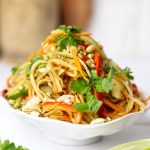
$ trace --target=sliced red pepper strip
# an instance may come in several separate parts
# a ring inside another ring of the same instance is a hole
[[[102,66],[102,60],[99,53],[96,51],[94,53],[94,62],[96,66],[96,71],[99,76],[100,74],[100,73]]]
[[[82,60],[85,62],[89,59],[88,58],[87,56],[83,56]]]
[[[98,113],[99,117],[102,118],[106,118],[105,111],[106,111],[104,105],[103,105],[99,108]]]
[[[104,97],[103,98],[103,93],[101,92],[97,92],[96,95],[98,99],[102,101]]]
[[[138,93],[139,93],[137,85],[134,83],[132,83],[133,90]]]
[[[83,49],[85,49],[90,45],[84,44],[81,45],[85,48]]]
[[[106,110],[103,104],[102,105],[99,109],[98,112],[99,117],[104,118],[106,118],[106,115],[105,114]],[[98,99],[98,100],[103,101],[103,100],[104,96],[103,98],[103,93],[99,92],[97,92],[96,95]]]
[[[74,109],[73,110],[73,105],[71,105],[61,102],[44,102],[46,103],[42,103],[40,104],[42,108],[42,110],[46,110],[49,111],[53,109],[58,109],[64,111],[73,112],[74,113],[78,111]]]

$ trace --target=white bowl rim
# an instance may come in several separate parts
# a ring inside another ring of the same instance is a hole
[[[52,122],[62,124],[69,126],[75,127],[78,128],[90,128],[88,129],[92,128],[104,126],[112,124],[122,120],[131,116],[139,114],[143,114],[144,115],[146,111],[144,112],[138,112],[130,113],[126,115],[121,117],[108,122],[106,122],[102,124],[86,124],[88,125],[84,124],[75,124],[67,122],[54,119],[39,117],[34,116],[21,111],[22,110],[16,109],[15,109],[12,107],[11,106],[4,97],[0,96],[0,98],[2,98],[4,103],[5,103],[10,110],[11,112],[19,114],[21,116],[23,116],[33,120],[41,121],[46,123],[50,123]]]

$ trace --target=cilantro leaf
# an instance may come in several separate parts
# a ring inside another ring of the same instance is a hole
[[[90,109],[88,103],[79,103],[75,105],[74,108],[74,109],[79,111],[82,112],[90,112]]]
[[[73,80],[70,86],[71,89],[75,92],[81,94],[86,94],[89,90],[90,92],[90,86],[87,81],[86,81],[82,78],[77,79],[79,80]]]
[[[94,86],[98,92],[104,92],[104,90],[102,86],[102,79],[103,81],[102,77],[99,77],[99,78],[95,80],[94,85]]]
[[[77,44],[77,42],[73,35],[69,35],[71,36],[68,36],[68,43],[71,45],[76,46]]]
[[[24,68],[24,72],[26,76],[28,76],[31,70],[32,65],[37,61],[39,60],[43,60],[42,56],[41,56],[37,54],[37,55],[34,56],[29,65],[28,65]],[[41,64],[39,65],[43,65],[45,64]]]
[[[102,81],[102,85],[103,91],[105,91],[107,94],[112,88],[112,83],[110,79],[106,78],[105,77]]]
[[[78,93],[83,94],[87,94],[90,90],[92,85],[93,86],[94,86],[96,90],[96,91],[100,92],[104,92],[108,93],[112,88],[113,85],[112,84],[111,80],[114,74],[113,70],[110,70],[107,77],[105,78],[102,77],[97,75],[97,74],[93,69],[91,72],[91,77],[89,81],[88,82],[86,81],[82,78],[81,78],[77,80],[72,81],[70,88],[75,92]]]
[[[65,38],[67,38],[66,35],[62,35],[56,38],[56,43],[60,46],[59,50],[62,51],[66,48],[68,44],[68,40]]]
[[[131,75],[132,73],[131,69],[129,67],[125,67],[125,68],[121,70],[121,73],[125,74],[125,76],[126,74],[128,78],[132,80],[134,79],[133,75]]]
[[[112,88],[112,84],[111,80],[114,74],[113,70],[111,69],[108,74],[106,78],[101,78],[103,77],[96,75],[98,74],[95,75],[94,73],[94,76],[92,72],[91,74],[93,78],[93,82],[94,86],[98,92],[104,92],[108,93]]]
[[[13,75],[15,75],[15,74],[18,70],[20,66],[21,65],[17,64],[11,69]]]
[[[92,96],[91,89],[95,88],[95,92],[104,92],[108,93],[112,88],[113,85],[112,84],[111,80],[113,77],[115,73],[115,71],[111,69],[108,74],[107,77],[103,78],[102,76],[98,76],[96,72],[93,70],[91,70],[91,78],[87,81],[86,81],[82,78],[80,78],[77,80],[72,81],[70,88],[75,92],[77,93],[84,94],[86,101],[85,103],[75,105],[75,107],[74,108],[82,112],[89,112],[96,113],[98,111],[102,104],[102,101],[99,101],[96,96],[96,94]]]
[[[43,59],[42,56],[41,56],[37,54],[36,54],[31,61],[32,65],[33,64],[38,60],[42,60]]]
[[[81,28],[77,26],[68,26],[68,32],[72,32],[79,33],[81,32]]]
[[[108,73],[107,78],[107,79],[111,80],[116,73],[116,70],[113,68],[111,68]]]
[[[81,32],[81,31],[80,27],[75,26],[71,26],[61,25],[57,28],[60,29],[61,29],[65,31],[66,32],[73,32],[77,33]]]
[[[29,75],[31,68],[32,64],[27,65],[24,69],[24,71],[25,75]]]
[[[87,102],[85,103],[80,103],[75,105],[74,108],[75,109],[81,112],[88,112],[97,113],[97,112],[102,104],[102,101],[99,101],[94,94],[93,96],[89,91],[86,96],[86,98]]]
[[[98,92],[104,92],[108,93],[112,88],[112,83],[110,79],[106,78],[103,79],[99,80],[98,79],[95,83],[95,87]],[[99,79],[100,79],[100,78],[99,77]]]
[[[3,142],[0,141],[0,150],[29,150],[25,148],[23,146],[19,146],[17,147],[14,143],[9,141],[10,140],[6,140]]]
[[[79,39],[78,41],[73,33],[77,33],[82,31],[81,30],[79,27],[71,26],[61,25],[57,28],[62,29],[67,33],[62,35],[61,35],[56,38],[56,43],[60,46],[59,50],[62,51],[65,49],[66,49],[67,45],[71,45],[76,46],[79,41]]]
[[[98,76],[95,70],[91,70],[91,75],[92,79],[98,78]]]
[[[134,78],[132,74],[132,72],[130,68],[128,67],[123,68],[125,69],[119,69],[121,68],[117,67],[118,68],[117,70],[114,64],[113,64],[111,60],[105,60],[103,63],[103,70],[104,68],[105,72],[109,72],[114,74],[112,75],[121,74],[119,73],[124,74],[131,80],[135,79]],[[111,69],[112,72],[110,72]]]
[[[38,60],[43,60],[42,56],[41,56],[37,54],[38,55],[35,55],[31,61],[31,63],[24,68],[24,73],[27,75],[29,75],[31,68],[32,65]],[[13,75],[17,72],[20,66],[19,64],[15,65],[11,70]]]
[[[39,70],[41,68],[45,68],[46,66],[46,64],[42,64],[38,65]]]
[[[89,106],[90,111],[94,113],[96,113],[99,109],[102,104],[102,101],[99,101],[96,97],[95,95],[91,95],[91,96],[88,102],[87,102]]]
[[[96,113],[102,104],[102,102],[97,99],[96,96],[91,94],[91,86],[89,81],[86,81],[82,78],[77,79],[79,80],[73,80],[70,86],[70,87],[74,92],[82,94],[85,94],[86,102],[81,104],[76,104],[74,107],[75,109],[80,111],[83,112],[89,112]]]
[[[68,35],[62,35],[56,38],[56,42],[60,47],[60,49],[58,50],[63,51],[65,48],[66,50],[67,45],[71,45],[76,46],[77,44],[77,42],[74,36],[70,34],[66,34]]]
[[[66,33],[68,28],[66,25],[61,25],[57,27],[59,28],[57,29],[61,29],[65,31]]]
[[[91,96],[91,92],[89,92],[91,91],[87,92],[85,96],[86,102],[88,102],[90,100]]]

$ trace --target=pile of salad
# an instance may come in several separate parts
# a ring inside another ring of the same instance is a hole
[[[38,50],[29,55],[26,62],[22,64],[18,64],[12,68],[12,73],[8,78],[7,83],[7,87],[3,92],[3,96],[7,99],[9,104],[14,108],[34,116],[59,120],[79,124],[97,124],[107,122],[131,113],[140,111],[144,112],[146,100],[143,100],[137,86],[132,81],[134,77],[129,67],[121,68],[104,53],[102,45],[98,43],[91,37],[91,33],[87,32],[82,32],[79,27],[61,25],[56,29],[51,31],[50,35],[45,39]]]

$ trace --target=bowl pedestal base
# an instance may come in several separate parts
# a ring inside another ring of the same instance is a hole
[[[99,136],[87,139],[81,140],[74,139],[63,137],[58,136],[54,135],[49,135],[49,137],[46,133],[46,135],[44,135],[47,140],[54,142],[58,144],[67,145],[71,145],[69,146],[73,145],[71,146],[75,145],[78,146],[83,145],[87,145],[95,143],[101,140],[102,140],[102,136]]]

